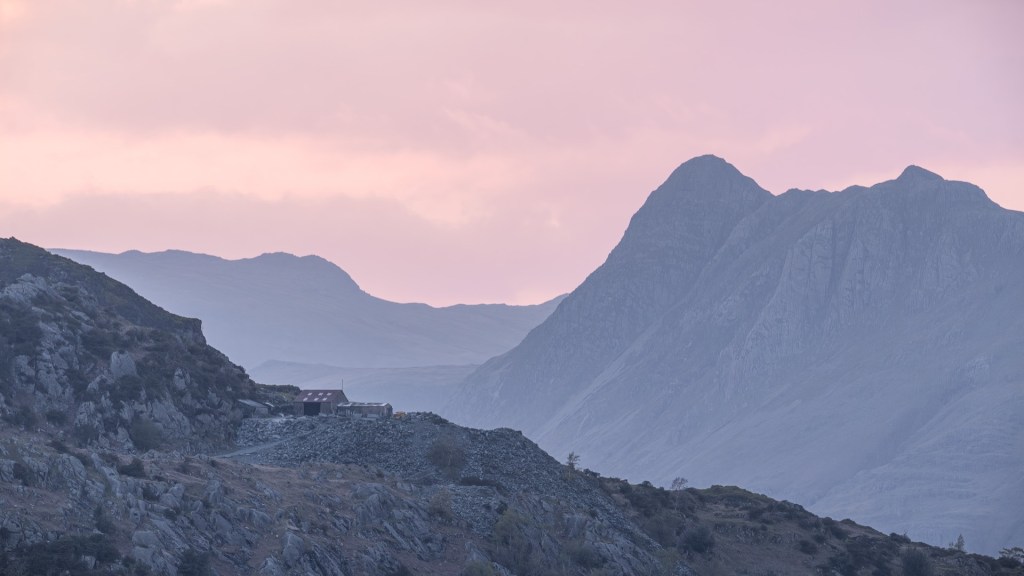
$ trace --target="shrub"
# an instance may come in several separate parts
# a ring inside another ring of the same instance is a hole
[[[212,572],[210,565],[210,556],[209,552],[199,552],[189,547],[183,554],[177,568],[177,574],[180,576],[211,576]]]
[[[710,529],[706,526],[700,526],[687,532],[683,537],[681,544],[683,548],[689,551],[700,554],[708,553],[714,548],[715,542],[714,537]]]
[[[818,550],[818,546],[814,543],[805,539],[803,539],[798,542],[798,548],[801,552],[805,554],[812,555],[816,554]]]
[[[52,424],[57,425],[61,425],[67,423],[67,415],[63,411],[51,409],[46,412],[45,415],[46,420]]]
[[[452,437],[437,438],[428,451],[427,456],[428,460],[438,468],[443,473],[450,478],[457,478],[459,472],[465,463],[465,453]]]
[[[100,435],[100,431],[97,426],[90,424],[81,424],[76,426],[71,430],[71,435],[75,440],[78,446],[85,447],[97,441]]]
[[[145,484],[142,488],[142,495],[144,500],[152,502],[158,500],[159,496],[157,489],[153,486],[149,484]]]
[[[905,552],[902,557],[902,567],[904,576],[932,576],[933,570],[930,561],[925,553],[916,549],[912,549]]]
[[[140,399],[143,388],[143,382],[138,376],[132,375],[128,375],[120,377],[115,384],[110,387],[109,392],[109,397],[111,402],[125,404]]]
[[[633,487],[627,483],[620,487],[620,491],[628,500],[632,506],[646,518],[651,518],[661,511],[672,508],[673,502],[673,493],[645,482]]]
[[[604,559],[596,549],[589,545],[583,542],[572,542],[567,547],[568,555],[577,566],[589,570],[600,567],[605,563]]]
[[[68,452],[68,448],[63,442],[58,439],[52,439],[47,445],[54,449],[57,452],[63,454]]]
[[[452,519],[452,501],[451,494],[446,490],[441,489],[431,499],[428,506],[428,512],[434,516],[446,520]]]
[[[106,360],[110,358],[110,356],[117,348],[117,342],[113,334],[109,331],[94,328],[82,335],[81,342],[84,348],[95,357]]]
[[[20,461],[15,461],[13,465],[13,474],[14,478],[20,481],[24,486],[29,487],[35,486],[38,480],[34,471],[27,465]]]
[[[839,540],[845,540],[848,536],[847,532],[841,527],[837,524],[833,523],[827,525],[827,529],[830,534],[835,538]]]
[[[129,431],[129,435],[136,448],[141,451],[146,451],[159,448],[163,441],[163,436],[161,430],[152,422],[144,418],[138,418],[133,421]]]
[[[117,466],[117,470],[120,474],[140,478],[145,478],[146,474],[145,467],[142,461],[137,457],[132,459],[129,464],[121,465]]]
[[[92,556],[101,564],[112,563],[120,559],[120,555],[107,536],[100,534],[95,535],[63,537],[55,541],[18,547],[0,556],[0,574],[31,574],[35,575],[62,574],[76,575],[81,574],[99,574],[99,569],[94,572],[87,570],[81,560],[82,556]]]
[[[912,543],[910,539],[905,533],[901,535],[894,532],[889,534],[889,538],[895,542],[906,544]]]
[[[36,426],[38,419],[37,415],[30,405],[22,405],[12,412],[6,417],[7,421],[14,425],[23,427],[28,430],[33,430]]]
[[[100,532],[107,535],[113,535],[116,531],[116,527],[112,520],[106,514],[103,508],[98,505],[94,511],[94,520],[96,529]]]
[[[842,576],[856,576],[857,572],[857,566],[849,554],[843,552],[829,558],[827,566],[832,572],[840,574]]]

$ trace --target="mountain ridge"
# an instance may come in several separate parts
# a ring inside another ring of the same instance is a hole
[[[93,252],[54,249],[55,253],[66,255],[117,278],[163,306],[187,315],[202,318],[208,339],[250,371],[269,360],[366,368],[389,368],[477,364],[512,347],[555,308],[560,298],[535,306],[510,306],[502,304],[460,305],[438,308],[420,303],[394,303],[365,293],[345,270],[318,256],[299,257],[284,253],[271,253],[248,259],[232,260],[180,251],[149,253],[131,251],[116,255]]]
[[[651,230],[634,229],[647,223],[640,213],[679,184],[671,178],[650,196],[605,262],[515,349],[484,364],[463,383],[458,399],[444,413],[471,425],[481,413],[499,424],[520,428],[556,455],[574,451],[593,467],[630,478],[639,473],[666,483],[681,471],[698,482],[737,483],[805,504],[822,513],[849,516],[896,531],[901,527],[935,542],[960,528],[973,544],[991,551],[1024,531],[1003,513],[1003,528],[988,528],[965,512],[938,520],[921,515],[920,508],[940,509],[942,500],[904,493],[913,506],[879,505],[865,516],[853,516],[859,488],[847,477],[890,466],[875,484],[894,483],[893,475],[933,469],[908,451],[924,440],[917,431],[940,416],[954,430],[961,426],[969,437],[986,437],[995,426],[958,424],[950,381],[965,372],[1006,392],[1024,377],[1024,366],[1008,355],[1015,341],[1024,344],[1024,319],[1020,313],[1024,242],[1024,215],[997,207],[974,185],[945,180],[912,166],[898,179],[836,193],[794,191],[767,197],[751,188],[752,207],[736,208],[743,216],[731,219],[717,212],[663,209]],[[983,470],[1006,480],[1015,459],[961,457],[962,442],[947,436],[934,454],[965,470],[974,504],[1015,499],[1006,488],[990,488]],[[998,444],[1003,452],[1024,439],[1024,427],[1001,417],[1010,432]],[[695,270],[675,280],[635,272],[657,268]],[[957,492],[953,480],[940,480],[948,497]],[[848,457],[830,457],[827,438]],[[998,413],[990,398],[971,400]],[[602,307],[626,311],[616,318],[602,313]],[[646,443],[635,440],[653,429],[658,433]],[[621,337],[614,346],[604,341],[610,331]],[[589,372],[567,370],[574,363],[590,366]],[[651,236],[647,245],[632,243],[631,238]],[[712,190],[700,198],[723,198]],[[845,415],[835,403],[851,407]]]

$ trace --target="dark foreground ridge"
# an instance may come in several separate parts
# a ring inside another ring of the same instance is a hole
[[[852,522],[818,518],[800,507],[732,487],[666,490],[645,483],[636,485],[558,463],[518,432],[504,429],[485,431],[457,427],[432,414],[412,414],[394,420],[370,421],[331,417],[248,419],[241,424],[238,450],[220,458],[151,451],[140,457],[117,451],[71,447],[47,438],[46,429],[30,432],[4,427],[0,455],[0,574],[136,574],[393,575],[398,574],[517,575],[904,574],[965,575],[1024,574],[1021,564],[911,542],[905,536],[882,534]]]

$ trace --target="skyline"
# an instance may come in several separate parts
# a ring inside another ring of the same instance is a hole
[[[607,3],[521,4],[502,8],[450,1],[429,8],[412,3],[356,7],[323,1],[237,0],[46,2],[0,1],[0,225],[4,234],[48,247],[106,251],[183,249],[232,259],[279,251],[319,255],[341,266],[369,293],[392,300],[445,304],[485,302],[536,303],[573,289],[603,261],[644,199],[681,162],[705,152],[721,156],[776,195],[790,188],[839,190],[895,178],[909,163],[980,186],[1003,207],[1024,211],[1024,110],[1024,41],[1013,34],[1024,6],[1010,1],[862,3],[828,7],[798,0],[769,6],[737,2],[711,8],[655,1],[638,10]]]

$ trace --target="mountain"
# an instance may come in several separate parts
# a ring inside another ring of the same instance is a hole
[[[986,576],[1024,574],[1024,566],[1012,558],[997,559],[929,547],[895,534],[887,536],[851,521],[817,517],[798,506],[731,487],[664,490],[647,483],[635,485],[557,461],[517,431],[464,429],[430,413],[383,420],[333,417],[242,417],[239,400],[279,400],[286,391],[253,384],[241,369],[205,343],[197,321],[169,314],[103,274],[13,239],[0,242],[0,574],[87,576],[142,574],[181,576],[219,574],[392,576],[398,574],[501,575],[672,575],[760,573],[920,574]]]
[[[13,424],[31,429],[42,424],[57,432],[64,441],[111,449],[163,448],[194,452],[230,445],[242,414],[236,399],[260,399],[260,394],[244,371],[206,343],[198,320],[175,316],[140,297],[129,288],[89,268],[12,238],[0,240],[0,417]]]
[[[52,250],[125,283],[150,300],[173,312],[201,319],[209,341],[250,371],[269,361],[362,368],[400,368],[453,365],[474,365],[512,348],[553,310],[559,299],[535,306],[463,305],[437,308],[424,304],[390,302],[367,294],[340,268],[317,256],[298,257],[282,253],[265,254],[251,259],[232,260],[180,251],[110,254],[73,250]]]
[[[1024,539],[1024,366],[1024,214],[1002,209],[971,184],[951,181],[912,165],[895,180],[833,193],[792,190],[774,197],[722,159],[705,155],[682,164],[639,210],[608,259],[514,350],[490,360],[469,376],[444,413],[460,423],[502,425],[520,429],[553,454],[579,453],[586,465],[618,476],[651,478],[664,485],[683,474],[697,484],[732,483],[801,503],[820,513],[844,517],[945,545],[962,532],[970,548],[991,552]]]

